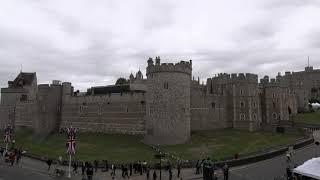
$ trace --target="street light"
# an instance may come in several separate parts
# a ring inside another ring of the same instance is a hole
[[[161,153],[160,151],[159,154],[154,155],[154,156],[157,160],[158,158],[160,162],[159,166],[160,164],[160,176],[159,174],[160,180],[161,180],[161,158],[166,157],[162,154]]]

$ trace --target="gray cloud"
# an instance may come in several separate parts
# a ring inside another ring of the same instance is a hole
[[[262,0],[256,1],[246,0],[242,1],[230,0],[218,2],[204,0],[200,2],[188,1],[151,1],[143,0],[122,2],[114,0],[102,1],[73,0],[41,1],[22,2],[15,0],[0,3],[0,87],[5,87],[8,80],[12,80],[20,70],[21,63],[24,71],[37,72],[39,83],[48,83],[54,79],[72,82],[76,89],[84,90],[91,86],[113,84],[118,77],[128,77],[131,72],[135,73],[139,68],[145,73],[146,61],[148,57],[160,56],[163,62],[173,62],[192,59],[194,76],[200,76],[203,80],[218,73],[252,72],[262,76],[266,74],[274,77],[278,71],[283,72],[287,70],[302,70],[306,64],[306,59],[309,55],[315,67],[319,67],[320,48],[319,33],[320,25],[316,23],[320,16],[320,3],[315,0],[302,1],[298,0]]]

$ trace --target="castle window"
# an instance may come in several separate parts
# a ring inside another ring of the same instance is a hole
[[[273,108],[276,108],[276,105],[274,101],[273,104]]]
[[[256,108],[256,102],[254,101],[253,103],[253,107]]]
[[[275,98],[275,94],[274,91],[272,95],[273,97],[274,98]]]
[[[57,106],[57,112],[60,113],[61,111],[61,107],[59,106]]]
[[[277,114],[274,112],[272,115],[273,119],[276,120],[277,118]]]
[[[111,102],[107,102],[108,106],[110,103]]]
[[[164,89],[168,89],[168,82],[165,82],[164,85]]]
[[[257,116],[254,112],[253,116],[253,120],[256,121],[257,120]]]
[[[245,105],[243,101],[240,102],[240,107],[243,108],[244,108]]]
[[[128,106],[126,109],[126,112],[128,112]]]
[[[216,108],[216,106],[214,102],[212,102],[211,105],[212,109]]]
[[[21,101],[27,101],[27,95],[21,95],[20,100]]]
[[[240,116],[240,120],[245,120],[245,114],[241,113]]]
[[[240,94],[242,97],[243,93],[243,89],[240,89]]]

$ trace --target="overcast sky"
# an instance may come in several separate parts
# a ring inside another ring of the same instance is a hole
[[[160,56],[162,62],[177,62],[181,60],[193,60],[193,75],[205,79],[221,72],[233,73],[242,72],[256,73],[260,76],[267,74],[272,77],[278,72],[302,70],[307,64],[307,56],[310,56],[310,62],[316,68],[320,68],[320,0],[191,0],[125,0],[95,0],[37,0],[31,1],[11,0],[0,0],[0,87],[7,87],[7,80],[13,80],[20,70],[21,64],[23,72],[37,72],[38,83],[48,83],[55,79],[72,82],[76,89],[84,90],[92,86],[113,84],[118,77],[128,77],[131,71],[134,73],[140,68],[144,74],[148,57]]]

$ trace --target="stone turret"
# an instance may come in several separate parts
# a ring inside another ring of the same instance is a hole
[[[145,137],[145,142],[153,144],[178,144],[186,142],[190,137],[190,88],[191,84],[192,62],[188,62],[182,61],[176,64],[170,63],[164,63],[160,64],[160,58],[157,56],[155,66],[149,61],[147,69],[147,104],[146,127],[147,133]]]

